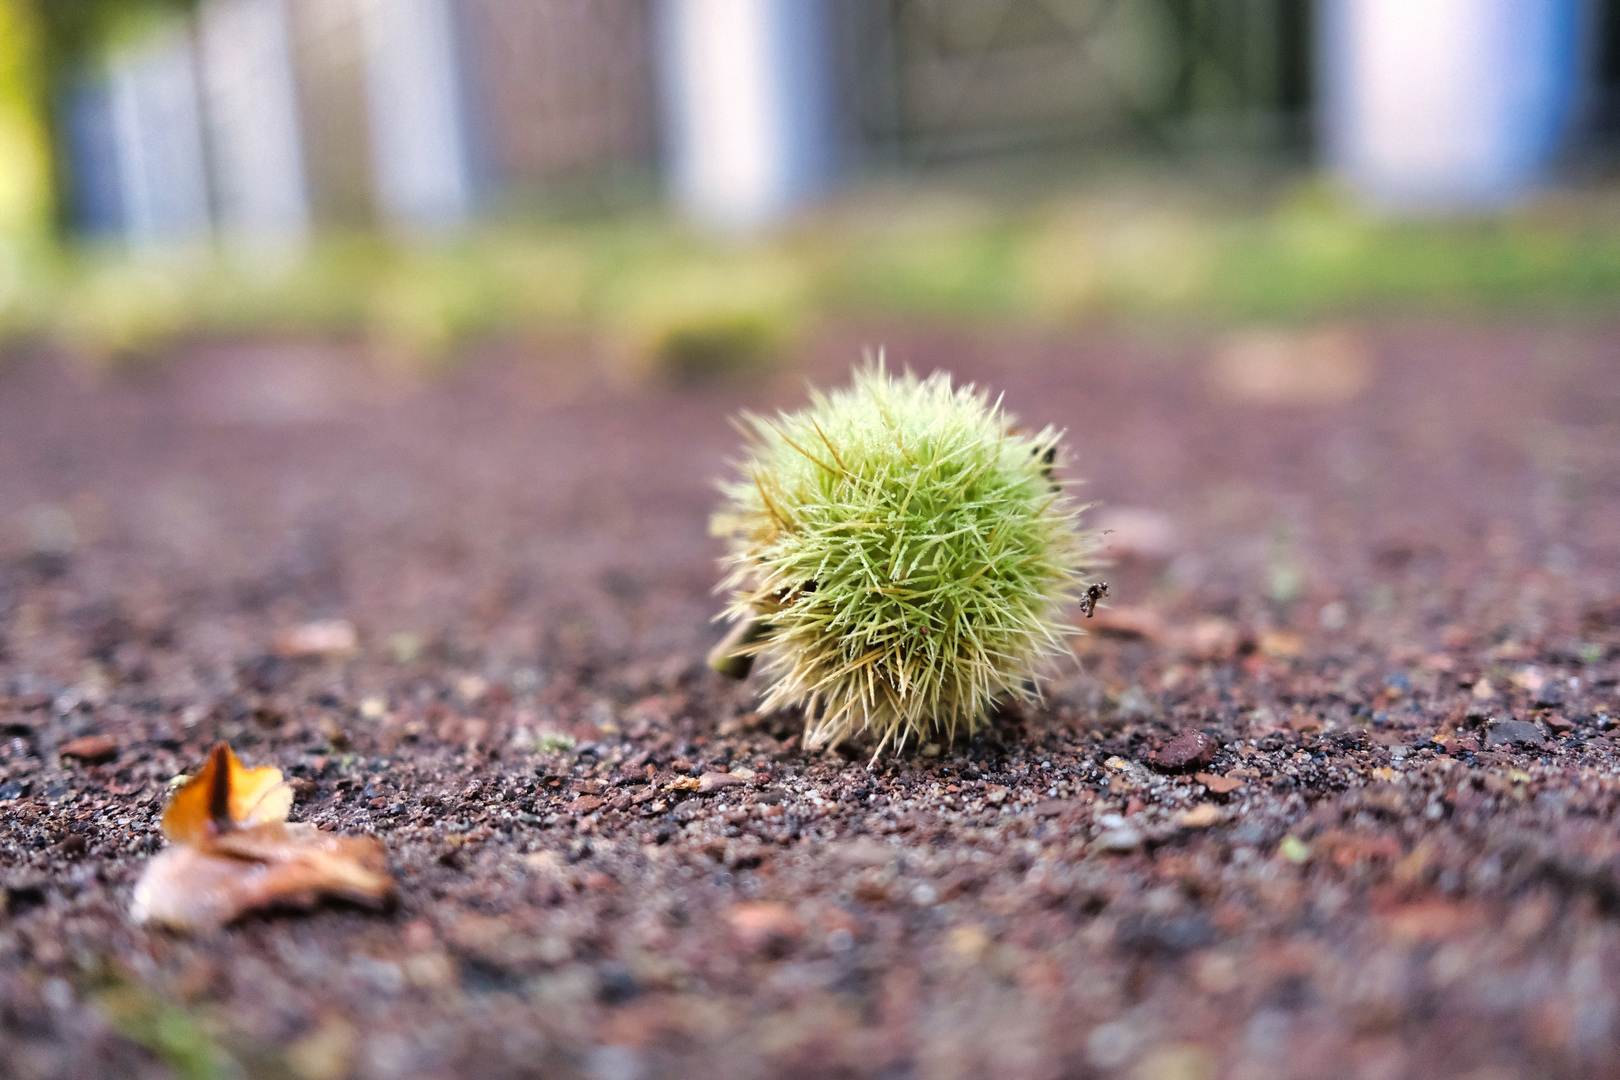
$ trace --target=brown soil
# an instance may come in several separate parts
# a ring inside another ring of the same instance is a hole
[[[339,349],[206,347],[160,371],[93,380],[46,361],[14,361],[0,382],[0,1077],[749,1077],[1542,1077],[1620,1075],[1620,699],[1620,377],[1611,328],[1406,326],[1342,336],[1322,364],[1372,362],[1370,387],[1339,374],[1264,406],[1207,377],[1208,339],[1118,334],[1048,337],[882,328],[824,336],[794,372],[704,388],[608,390],[568,347],[547,363],[490,355],[430,385],[379,374]],[[738,409],[797,405],[805,379],[837,381],[863,342],[883,340],[893,361],[991,383],[1027,421],[1068,426],[1074,467],[1116,522],[1108,606],[1038,707],[1000,717],[995,735],[895,761],[802,752],[798,718],[751,712],[756,689],[707,671],[717,548],[704,529]],[[397,908],[275,913],[192,939],[131,926],[129,892],[154,850],[168,784],[221,740],[296,780],[295,819],[383,839],[401,884]],[[290,657],[287,633],[321,618],[353,622],[358,655]]]

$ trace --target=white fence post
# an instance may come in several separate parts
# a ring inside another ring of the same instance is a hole
[[[1524,193],[1542,179],[1569,126],[1584,79],[1581,39],[1586,26],[1583,0],[1327,0],[1321,6],[1322,117],[1328,158],[1360,192],[1381,204],[1396,207],[1462,208],[1497,205]]]
[[[201,9],[199,24],[200,63],[209,152],[219,221],[228,236],[262,242],[300,242],[308,231],[310,214],[301,142],[286,0],[217,0]]]
[[[385,217],[398,225],[432,228],[457,224],[469,217],[473,201],[473,180],[452,7],[449,0],[364,0],[360,8],[374,169],[380,206]]]
[[[684,209],[703,224],[730,229],[744,229],[764,224],[812,198],[830,181],[836,149],[830,13],[824,0],[661,0],[658,27],[665,109],[665,152],[675,196]]]
[[[209,199],[192,39],[184,32],[175,32],[113,59],[109,66],[111,107],[124,231],[131,246],[142,248],[197,239],[207,234],[210,223]]]

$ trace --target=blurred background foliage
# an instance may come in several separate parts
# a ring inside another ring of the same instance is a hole
[[[296,260],[261,259],[200,247],[134,260],[118,249],[84,249],[41,256],[15,287],[0,327],[4,336],[56,342],[92,360],[137,356],[187,336],[244,334],[366,336],[427,363],[479,336],[601,334],[643,359],[694,372],[739,365],[779,347],[819,319],[923,316],[936,320],[1072,322],[1111,317],[1283,321],[1368,313],[1604,313],[1620,293],[1620,220],[1579,194],[1506,216],[1406,222],[1371,217],[1320,183],[1297,182],[1256,206],[1226,206],[1200,195],[1142,194],[1137,188],[1058,195],[1017,207],[955,193],[909,194],[900,207],[875,194],[824,209],[813,218],[765,237],[719,243],[657,213],[574,222],[486,224],[435,242],[410,243],[366,233],[323,236]]]
[[[70,72],[88,61],[101,51],[138,38],[152,26],[195,10],[197,0],[8,0],[37,28],[39,53],[44,72],[58,75]]]
[[[0,161],[7,163],[0,171],[0,241],[7,237],[29,245],[42,240],[49,212],[50,177],[48,128],[44,113],[47,81],[43,61],[42,34],[35,8],[18,0],[0,0]],[[21,253],[0,248],[0,261],[14,263]],[[16,264],[0,269],[0,282],[19,273]]]
[[[178,341],[230,334],[366,338],[393,355],[431,366],[477,338],[590,335],[606,343],[630,375],[661,368],[686,376],[760,363],[823,320],[901,317],[1056,324],[1102,318],[1303,321],[1363,312],[1603,312],[1620,293],[1620,219],[1601,168],[1560,190],[1509,206],[1410,217],[1376,212],[1323,169],[1316,54],[1324,3],[1294,0],[886,0],[827,6],[835,46],[822,72],[839,99],[840,184],[775,215],[767,228],[714,228],[682,205],[680,155],[671,150],[669,80],[654,79],[659,36],[686,1],[599,0],[576,8],[527,0],[381,0],[363,11],[349,0],[0,0],[0,344],[50,344],[96,364],[150,357]],[[470,131],[484,140],[457,159],[477,195],[447,228],[388,204],[388,94],[364,89],[364,20],[377,12],[444,9],[470,20],[456,32],[481,59],[448,83],[483,112],[437,140],[441,150]],[[303,214],[285,242],[243,244],[232,231],[231,162],[217,144],[243,112],[208,81],[209,20],[251,10],[277,11],[289,38],[280,62],[297,80]],[[84,150],[86,101],[112,113],[157,85],[151,73],[186,69],[197,82],[193,123],[210,171],[188,232],[142,234],[128,205],[100,225],[85,208],[85,176],[118,186],[116,154]],[[1591,133],[1606,123],[1620,78],[1620,4],[1594,5]]]
[[[9,164],[0,171],[0,233],[36,232],[47,226],[50,216],[66,209],[65,174],[70,166],[64,155],[53,155],[50,134],[54,126],[57,90],[106,51],[141,38],[153,28],[194,11],[198,0],[0,0],[0,158]]]

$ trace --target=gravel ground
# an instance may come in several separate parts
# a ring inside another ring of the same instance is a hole
[[[1071,335],[870,326],[825,332],[790,371],[703,387],[615,387],[582,346],[487,347],[435,381],[411,379],[336,344],[199,344],[160,367],[96,378],[44,357],[16,356],[0,372],[0,1077],[762,1077],[1490,1078],[1620,1076],[1620,696],[1620,363],[1612,326],[1407,324],[1280,337],[1100,330]],[[1110,545],[1110,600],[1037,706],[1001,715],[992,736],[868,764],[866,750],[805,754],[799,717],[753,712],[757,688],[707,671],[717,547],[704,529],[741,409],[797,406],[806,380],[838,382],[866,342],[887,342],[890,360],[992,384],[1027,422],[1060,424]],[[294,819],[384,840],[400,884],[397,905],[254,915],[220,932],[187,938],[131,925],[130,890],[153,852],[171,777],[197,769],[216,740],[294,780]]]

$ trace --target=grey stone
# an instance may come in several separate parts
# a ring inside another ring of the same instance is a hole
[[[1123,825],[1105,831],[1092,842],[1092,849],[1105,852],[1129,852],[1141,846],[1144,841],[1143,835],[1132,826]]]
[[[1545,744],[1545,738],[1541,731],[1532,723],[1518,720],[1503,720],[1492,723],[1486,733],[1486,746],[1520,745],[1525,746],[1540,746]]]

